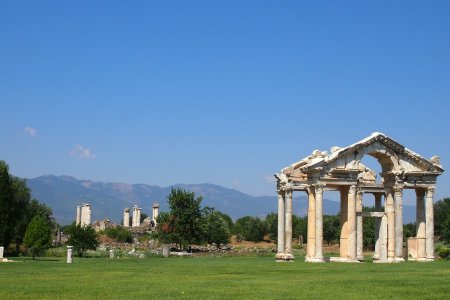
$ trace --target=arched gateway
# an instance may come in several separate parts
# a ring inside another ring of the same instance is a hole
[[[278,246],[276,261],[290,261],[294,259],[292,252],[292,196],[294,191],[305,191],[308,196],[308,213],[307,262],[323,262],[323,213],[322,204],[324,191],[340,191],[341,220],[340,257],[329,259],[333,261],[357,261],[362,259],[362,217],[376,217],[376,242],[374,262],[394,262],[403,261],[403,224],[402,197],[404,189],[414,189],[416,193],[417,209],[416,217],[417,233],[414,243],[414,259],[421,261],[434,260],[434,240],[433,198],[437,177],[444,171],[437,156],[427,160],[381,133],[374,133],[370,136],[345,148],[333,147],[330,154],[316,150],[309,156],[281,170],[281,174],[276,174],[278,198]],[[374,172],[360,162],[365,155],[369,155],[377,159],[381,166],[381,183],[376,182]],[[377,211],[373,213],[362,213],[362,193],[373,194]],[[382,198],[384,198],[384,213],[382,209]]]

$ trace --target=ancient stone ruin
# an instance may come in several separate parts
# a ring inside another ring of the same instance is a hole
[[[444,172],[439,157],[435,156],[428,160],[415,153],[382,133],[373,133],[372,135],[354,144],[344,148],[332,147],[330,154],[316,150],[309,156],[283,169],[276,175],[278,198],[278,244],[276,261],[294,261],[292,249],[292,199],[294,190],[306,192],[308,196],[307,262],[322,262],[326,261],[357,262],[363,260],[363,242],[362,217],[376,217],[375,229],[376,239],[374,262],[404,262],[403,243],[403,192],[406,188],[415,190],[417,211],[416,216],[416,237],[409,242],[409,254],[411,259],[419,261],[434,261],[434,233],[433,200],[437,177]],[[323,258],[323,194],[327,191],[340,191],[341,230],[340,241],[340,258]],[[365,155],[373,156],[381,165],[381,183],[377,183],[375,173],[360,162]],[[374,195],[376,213],[362,213],[362,197],[364,193]]]
[[[85,226],[87,226],[91,224],[91,204],[87,203],[88,204],[85,203],[81,205],[83,206],[77,206],[76,225]]]

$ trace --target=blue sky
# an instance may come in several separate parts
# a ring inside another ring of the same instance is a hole
[[[2,122],[0,128],[0,158],[6,161],[14,175],[30,178],[46,174],[69,175],[82,179],[105,181],[154,184],[164,186],[179,183],[215,183],[254,195],[270,195],[276,193],[271,174],[311,153],[314,149],[329,150],[331,146],[346,146],[377,131],[384,133],[425,157],[440,155],[444,168],[449,167],[450,93],[450,1],[105,1],[0,1],[0,98]],[[450,196],[450,175],[444,173],[438,181],[437,198]]]

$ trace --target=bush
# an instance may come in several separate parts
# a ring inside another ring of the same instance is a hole
[[[123,227],[118,226],[116,227],[111,227],[106,229],[105,232],[107,236],[114,239],[118,242],[132,243],[133,242],[133,238],[132,234],[128,230]]]
[[[443,258],[444,259],[450,259],[450,248],[445,247],[441,247],[438,251],[437,253],[439,257]]]

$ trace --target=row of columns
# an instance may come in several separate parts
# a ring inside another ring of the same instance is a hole
[[[382,208],[381,201],[383,193],[374,193],[375,199],[375,208],[380,213],[369,216],[375,217],[375,238],[376,242],[374,260],[387,258],[388,262],[404,261],[403,254],[403,189],[400,185],[385,189],[385,213],[380,212]],[[363,191],[358,191],[356,185],[340,188],[341,227],[340,242],[340,259],[346,261],[363,261],[363,222],[362,201]],[[323,184],[315,184],[307,186],[308,202],[308,228],[306,262],[324,262],[323,253]],[[434,226],[433,205],[434,187],[430,187],[425,194],[425,189],[416,189],[417,199],[417,260],[434,260]],[[292,198],[293,190],[288,188],[278,191],[278,243],[276,261],[290,261],[294,259],[292,252]]]
[[[138,227],[140,226],[141,214],[141,208],[139,208],[136,204],[134,207],[133,205],[132,218],[132,227]],[[130,208],[126,208],[124,209],[123,222],[123,226],[126,227],[130,227]],[[158,203],[154,203],[152,209],[153,209],[152,213],[152,219],[154,223],[155,224],[156,224],[156,220],[159,214],[159,205]]]
[[[91,224],[91,204],[84,204],[81,206],[77,206],[76,221],[76,225],[85,226],[87,226]]]

